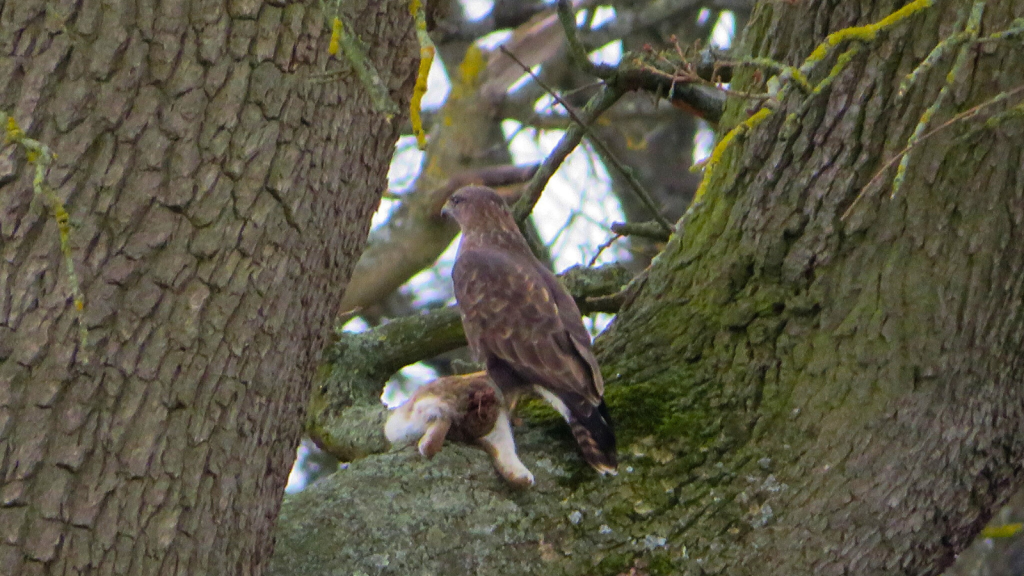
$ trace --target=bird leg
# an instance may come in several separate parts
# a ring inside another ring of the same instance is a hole
[[[523,424],[522,418],[515,415],[515,410],[522,394],[506,394],[506,398],[508,405],[507,411],[511,426],[518,427]]]

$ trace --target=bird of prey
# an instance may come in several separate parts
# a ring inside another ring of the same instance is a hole
[[[473,186],[460,189],[448,201],[446,212],[456,219],[463,231],[452,275],[456,297],[470,348],[507,399],[513,402],[524,393],[536,393],[557,409],[569,424],[586,461],[600,473],[614,473],[617,466],[615,439],[609,415],[603,399],[604,384],[591,344],[590,334],[583,325],[577,305],[552,273],[535,258],[501,197],[487,187]]]
[[[385,426],[385,435],[392,444],[417,442],[419,452],[429,460],[440,451],[447,437],[460,442],[477,444],[489,453],[499,474],[514,486],[525,488],[534,484],[534,476],[518,458],[507,411],[501,393],[483,371],[467,375],[443,377],[419,387],[410,399],[390,413]]]

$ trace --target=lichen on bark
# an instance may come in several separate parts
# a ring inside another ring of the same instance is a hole
[[[536,494],[503,496],[483,454],[456,447],[429,465],[404,452],[366,459],[330,480],[332,489],[373,499],[363,483],[394,478],[403,487],[377,503],[359,501],[360,514],[385,518],[390,505],[417,509],[417,522],[400,521],[403,530],[442,525],[451,561],[507,573],[617,574],[635,568],[654,574],[839,574],[937,573],[963,548],[998,503],[1022,482],[1024,453],[1024,393],[1019,386],[1024,346],[1024,198],[1020,119],[923,143],[907,170],[907,180],[896,199],[877,191],[865,195],[847,217],[846,211],[878,169],[903,147],[946,79],[950,61],[922,75],[912,93],[895,106],[897,88],[966,8],[956,3],[938,3],[873,39],[819,93],[794,91],[728,157],[699,205],[692,210],[596,346],[607,384],[606,397],[621,438],[622,470],[616,478],[600,480],[581,467],[562,424],[554,418],[534,418],[519,435],[521,457],[539,478]],[[762,3],[753,15],[741,49],[748,55],[793,64],[805,61],[831,32],[880,21],[900,8],[894,0],[854,3],[820,0],[796,4]],[[1024,50],[1004,44],[974,54],[962,75],[954,79],[957,107],[973,107],[1015,87],[1002,70],[1024,67]],[[390,561],[430,568],[435,551],[408,536],[386,548]],[[1009,0],[987,1],[982,33],[1008,25],[1022,8]],[[392,569],[352,555],[350,568],[387,574]],[[839,51],[825,57],[812,85],[828,77]],[[745,120],[745,106],[734,104],[725,119],[727,127]],[[356,517],[320,509],[339,526],[355,526]],[[441,506],[458,485],[468,496],[455,507]],[[295,558],[291,535],[280,541],[282,557]],[[481,473],[461,477],[464,453]],[[740,90],[759,80],[750,73],[733,78]],[[519,507],[493,510],[494,497]]]

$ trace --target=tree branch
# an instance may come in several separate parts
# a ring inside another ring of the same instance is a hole
[[[600,151],[602,157],[606,163],[617,170],[626,180],[636,195],[651,213],[654,219],[663,226],[666,232],[671,232],[671,225],[663,216],[650,194],[636,177],[632,169],[624,165],[614,154],[603,140],[577,115],[572,106],[545,83],[528,67],[516,58],[513,54],[502,47],[501,50],[523,68],[526,73],[564,108],[577,125],[581,126],[591,141]]]
[[[480,185],[495,188],[517,185],[529,181],[535,174],[539,168],[538,164],[521,166],[509,165],[487,167],[466,171],[452,177],[443,185],[434,189],[429,193],[430,201],[430,212],[435,216],[439,215],[442,208],[449,197],[460,188],[469,185]]]
[[[621,236],[636,236],[658,241],[665,242],[669,240],[671,234],[666,234],[658,222],[634,222],[620,223],[616,222],[611,225],[612,232]]]
[[[567,0],[559,0],[557,4],[558,15],[566,35],[570,55],[585,72],[627,91],[643,90],[667,99],[675,106],[717,124],[723,112],[727,95],[724,91],[698,84],[682,81],[673,75],[656,74],[647,69],[624,66],[613,66],[593,63],[587,55],[586,49],[578,36],[572,7]]]
[[[558,0],[556,5],[558,17],[564,30],[569,53],[573,60],[585,73],[607,81],[611,80],[617,74],[617,67],[608,65],[593,63],[589,58],[586,48],[580,39],[577,31],[575,14],[569,0]]]
[[[453,91],[441,111],[444,121],[437,122],[429,140],[423,163],[424,168],[417,177],[413,191],[406,194],[384,225],[372,231],[368,243],[355,268],[339,309],[344,312],[368,306],[389,295],[411,277],[434,262],[459,232],[455,223],[436,218],[439,205],[433,193],[447,184],[450,178],[467,170],[509,163],[510,159],[502,147],[504,140],[499,127],[489,114],[489,107],[479,99],[478,89],[486,77],[483,54],[477,48],[469,48],[459,66],[459,76],[453,79]]]
[[[573,440],[553,441],[547,428],[517,427],[516,436],[520,457],[539,482],[527,491],[511,488],[496,474],[485,451],[452,442],[430,461],[422,458],[412,447],[358,461],[297,494],[285,497],[277,525],[275,554],[265,573],[269,576],[302,576],[331,573],[343,565],[346,574],[472,574],[482,576],[514,574],[561,574],[579,559],[570,552],[603,549],[602,555],[617,559],[621,555],[609,553],[617,546],[643,548],[643,535],[631,546],[632,534],[620,528],[619,520],[629,514],[632,508],[564,501],[581,480],[594,478],[574,454]],[[625,483],[617,477],[591,484],[590,496],[612,500],[612,492]],[[593,573],[617,574],[616,570]],[[617,526],[613,534],[607,524]]]
[[[586,103],[582,111],[581,123],[574,124],[568,128],[553,150],[544,161],[525,188],[522,196],[513,208],[513,214],[518,222],[523,222],[532,210],[550,179],[565,159],[579,143],[586,133],[585,125],[592,123],[606,110],[612,106],[622,96],[623,92],[615,87],[606,85]]]
[[[383,386],[392,375],[405,366],[466,345],[458,309],[453,306],[413,316],[401,317],[361,333],[338,332],[334,344],[325,351],[325,362],[316,380],[306,423],[307,432],[320,448],[344,461],[349,461],[388,449],[382,431],[385,410],[379,399]],[[596,268],[574,267],[563,273],[560,277],[584,314],[594,312],[615,312],[622,299],[608,298],[620,293],[633,276],[624,268],[615,264]]]

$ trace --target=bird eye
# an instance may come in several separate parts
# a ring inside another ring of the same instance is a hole
[[[462,200],[462,198],[457,196],[451,196],[449,199],[450,204],[455,205],[459,204]]]

